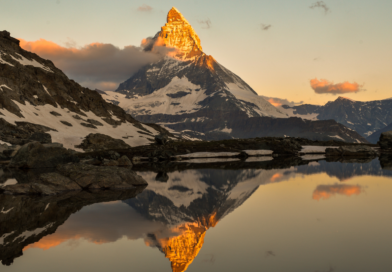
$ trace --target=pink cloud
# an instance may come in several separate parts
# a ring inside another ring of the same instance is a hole
[[[311,86],[314,91],[319,94],[325,94],[327,93],[336,95],[337,94],[352,93],[356,93],[363,90],[362,88],[363,86],[355,82],[353,83],[346,82],[334,84],[333,82],[329,82],[328,80],[324,79],[319,80],[316,78],[310,81]]]

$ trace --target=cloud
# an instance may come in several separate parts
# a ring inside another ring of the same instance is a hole
[[[211,19],[206,19],[208,20],[204,20],[198,21],[202,26],[203,29],[209,29],[211,28],[211,24],[212,24],[210,20]]]
[[[144,4],[140,6],[136,9],[139,11],[144,12],[150,12],[154,9],[152,7],[146,4]]]
[[[138,47],[132,46],[127,46],[121,49],[111,44],[97,43],[93,43],[80,48],[72,47],[64,47],[52,42],[42,39],[33,42],[29,42],[21,39],[21,47],[26,50],[33,52],[44,58],[49,59],[68,76],[78,82],[82,85],[93,89],[97,88],[103,90],[114,90],[117,85],[127,79],[144,66],[151,63],[159,60],[170,52],[171,48],[160,48],[164,46],[152,46],[154,50],[147,52]],[[68,44],[76,45],[72,41]]]
[[[315,200],[319,200],[322,199],[326,200],[335,195],[338,194],[347,196],[358,195],[363,191],[362,187],[361,187],[357,185],[348,185],[337,184],[333,185],[319,185],[313,193],[313,197],[311,197]]]
[[[291,106],[295,106],[303,104],[303,101],[298,102],[290,101],[286,99],[277,98],[273,97],[261,96],[263,98],[273,105],[273,106],[278,107],[283,105],[287,105],[293,107]]]
[[[265,31],[269,30],[272,26],[271,24],[267,25],[263,24],[261,24],[261,28],[264,32]]]
[[[346,82],[334,84],[333,82],[330,82],[325,79],[317,80],[319,79],[315,78],[310,81],[311,86],[314,91],[319,94],[325,94],[327,93],[337,95],[337,94],[352,93],[356,93],[360,91],[361,91],[365,90],[361,88],[364,86],[357,83],[352,83]]]
[[[324,9],[326,15],[330,10],[329,7],[323,2],[325,1],[318,1],[314,3],[309,7],[309,8],[313,9],[318,8]]]

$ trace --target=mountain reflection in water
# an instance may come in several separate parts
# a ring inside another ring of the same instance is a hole
[[[189,169],[167,171],[168,180],[164,182],[157,180],[157,172],[147,170],[138,172],[150,185],[142,191],[104,197],[101,195],[95,199],[90,195],[46,199],[42,198],[18,197],[0,195],[0,258],[3,264],[9,265],[25,252],[35,249],[45,250],[33,255],[44,258],[46,251],[67,243],[75,247],[82,241],[98,245],[116,243],[125,237],[130,243],[141,238],[147,247],[158,249],[170,262],[172,272],[188,271],[200,253],[205,242],[207,232],[213,227],[219,232],[219,222],[233,213],[241,206],[257,191],[260,186],[296,180],[301,177],[305,180],[323,174],[326,178],[327,184],[315,183],[308,196],[310,200],[329,200],[333,197],[358,197],[365,192],[366,186],[358,184],[350,184],[350,179],[362,176],[377,176],[392,177],[392,171],[382,169],[377,159],[367,163],[346,163],[319,161],[306,165],[282,167],[278,169]],[[282,255],[269,248],[259,254],[269,260],[277,259]],[[215,254],[210,254],[208,258],[210,263],[215,263]],[[25,256],[14,261],[23,263]],[[263,235],[259,233],[240,234],[243,235]],[[237,228],[241,229],[241,222],[236,222]],[[156,270],[166,271],[165,267]],[[204,257],[202,264],[207,264]]]

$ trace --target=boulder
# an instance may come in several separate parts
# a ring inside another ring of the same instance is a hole
[[[385,132],[381,133],[380,140],[379,138],[378,145],[379,145],[381,149],[392,149],[392,131],[387,131],[389,132]]]
[[[102,134],[97,133],[95,134],[89,134],[83,141],[80,145],[74,147],[83,149],[85,151],[91,151],[117,149],[127,149],[132,148],[122,140],[120,139],[115,139],[109,136]]]
[[[52,143],[52,139],[50,134],[49,133],[39,132],[35,132],[27,139],[32,142],[32,141],[36,141],[41,143],[42,144],[47,144]]]
[[[163,134],[158,134],[160,135],[156,135],[155,138],[155,142],[159,145],[165,145],[168,141],[169,140],[168,136]]]
[[[46,147],[38,142],[31,142],[21,147],[17,152],[10,162],[9,167],[14,168],[23,168],[27,169],[32,168],[53,168],[58,166],[56,165],[72,162],[77,162],[79,161],[78,157],[66,149],[61,147]]]
[[[125,156],[120,157],[117,161],[119,166],[132,166],[132,162],[131,161],[128,157],[124,155]]]
[[[326,156],[333,157],[352,157],[356,156],[363,157],[374,157],[378,155],[378,152],[371,147],[367,146],[341,146],[338,148],[327,148],[326,151]]]

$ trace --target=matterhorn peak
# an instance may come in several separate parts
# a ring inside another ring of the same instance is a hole
[[[179,50],[178,54],[181,58],[186,59],[201,55],[203,54],[201,45],[200,40],[198,36],[192,27],[189,23],[179,11],[174,7],[169,11],[167,18],[167,23],[161,29],[159,36],[163,41],[166,46],[173,47]]]

